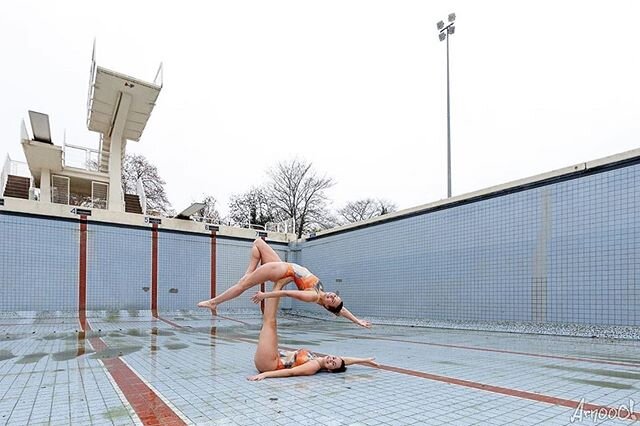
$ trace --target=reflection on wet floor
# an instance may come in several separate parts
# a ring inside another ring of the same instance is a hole
[[[14,362],[17,364],[27,364],[36,363],[42,359],[43,358],[49,355],[48,353],[38,352],[34,353],[30,354],[24,355]]]

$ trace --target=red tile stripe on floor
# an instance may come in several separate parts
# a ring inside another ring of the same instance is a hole
[[[458,345],[428,342],[378,336],[374,337],[353,335],[349,334],[333,333],[333,334],[345,337],[359,339],[365,339],[382,340],[416,344],[439,347],[462,349],[480,351],[500,353],[554,359],[568,360],[580,362],[585,362],[621,366],[639,368],[640,364],[615,361],[609,361],[592,358],[575,357],[559,355],[543,354],[515,351],[487,348],[472,346]]]

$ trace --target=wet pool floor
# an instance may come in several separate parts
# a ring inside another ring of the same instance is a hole
[[[324,321],[288,316],[279,319],[280,344],[287,348],[305,347],[317,352],[360,357],[375,356],[381,367],[352,366],[344,373],[249,382],[246,377],[256,373],[252,360],[262,319],[257,315],[213,317],[197,312],[163,313],[154,318],[149,311],[89,312],[86,319],[60,314],[5,314],[0,320],[0,424],[154,425],[159,424],[275,424],[345,425],[470,424],[632,424],[640,414],[640,342],[393,326],[375,326],[369,331],[339,320]]]

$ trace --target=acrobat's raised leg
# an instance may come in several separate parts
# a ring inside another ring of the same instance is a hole
[[[197,306],[211,309],[215,312],[217,305],[239,296],[241,294],[248,289],[258,284],[268,281],[278,282],[287,274],[288,264],[283,262],[271,262],[259,266],[256,270],[245,276],[239,281],[220,295],[212,299],[199,302]]]
[[[279,358],[277,328],[277,312],[280,298],[270,298],[265,301],[265,307],[263,315],[263,324],[260,332],[258,344],[254,358],[255,366],[259,372],[272,371],[277,369]],[[282,289],[282,285],[275,284],[274,290]]]
[[[257,238],[253,243],[251,251],[251,255],[247,269],[245,273],[245,276],[255,271],[261,262],[263,264],[274,262],[282,262],[282,261],[275,251],[263,240],[261,238]]]

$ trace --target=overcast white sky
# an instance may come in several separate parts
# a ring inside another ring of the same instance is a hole
[[[229,196],[266,181],[265,171],[279,161],[296,157],[313,162],[316,170],[337,180],[329,194],[336,209],[348,201],[368,197],[386,198],[403,209],[446,198],[446,48],[437,38],[436,22],[454,11],[457,16],[456,33],[451,37],[452,193],[456,195],[640,147],[640,2],[636,1],[348,1],[257,1],[211,2],[79,2],[23,1],[6,3],[0,16],[0,155],[25,160],[19,141],[19,124],[30,109],[50,114],[54,143],[61,145],[65,128],[68,144],[95,145],[99,135],[86,130],[86,106],[92,42],[97,37],[97,64],[151,82],[160,62],[164,62],[164,86],[140,143],[129,142],[128,151],[142,154],[158,167],[173,205],[178,211],[207,194],[215,195],[224,214]]]

